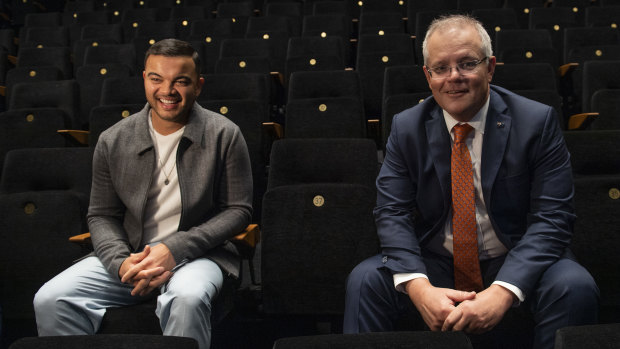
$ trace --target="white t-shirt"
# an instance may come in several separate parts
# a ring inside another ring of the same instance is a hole
[[[149,116],[149,128],[154,144],[156,162],[148,195],[145,210],[143,239],[141,244],[149,244],[161,241],[168,236],[178,231],[181,215],[182,207],[181,196],[177,172],[176,159],[177,151],[179,143],[184,131],[185,126],[171,134],[163,136],[153,129],[151,118]]]

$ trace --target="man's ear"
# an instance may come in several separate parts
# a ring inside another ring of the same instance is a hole
[[[197,79],[196,88],[196,95],[199,95],[205,82],[205,80],[203,76],[200,76],[198,80]]]
[[[431,77],[429,71],[428,71],[426,66],[423,66],[423,70],[429,86],[429,90],[430,88],[432,91],[431,82]]]
[[[494,56],[490,56],[488,59],[489,64],[488,65],[487,70],[488,68],[488,82],[490,83],[494,74],[495,69],[496,65],[496,57]]]

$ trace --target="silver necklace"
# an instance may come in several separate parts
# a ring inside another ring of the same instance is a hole
[[[151,134],[154,139],[154,144],[156,152],[156,157],[157,155],[159,161],[161,172],[163,172],[166,178],[164,182],[165,185],[169,185],[170,181],[170,176],[174,170],[176,166],[176,159],[169,173],[166,173],[164,163],[161,158],[159,150],[159,140],[158,134],[153,127],[151,118],[149,117],[149,130]],[[172,149],[168,154],[166,161],[166,163],[172,154],[178,147],[180,143],[181,137],[179,137],[176,142]],[[148,115],[150,116],[150,110]]]
[[[174,170],[176,166],[176,158],[173,165],[173,166],[170,171],[166,174],[164,163],[159,153],[159,149],[157,149],[157,153],[160,166],[162,172],[166,178],[164,182],[165,185],[169,185],[170,181],[170,176]],[[174,150],[178,147],[181,138],[179,138],[166,158],[166,163],[172,154],[173,156]],[[157,143],[159,142],[157,140],[158,136],[156,132],[154,132],[156,140],[156,144]]]
[[[159,161],[161,166],[161,170],[164,174],[166,178],[164,182],[165,185],[168,185],[170,182],[169,177],[172,173],[176,166],[176,160],[174,163],[172,168],[168,174],[166,174],[164,165],[161,160],[161,158],[159,158]]]

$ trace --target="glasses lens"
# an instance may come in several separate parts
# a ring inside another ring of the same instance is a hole
[[[456,69],[460,75],[470,75],[476,72],[476,68],[488,57],[478,60],[459,63],[454,67],[445,66],[441,66],[429,69],[431,73],[431,78],[436,79],[444,79],[450,76],[452,72],[452,69]]]
[[[444,77],[449,75],[451,70],[451,68],[446,66],[441,66],[443,67],[438,67],[433,69],[433,73],[439,77]]]

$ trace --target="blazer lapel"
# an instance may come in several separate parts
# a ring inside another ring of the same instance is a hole
[[[431,119],[426,122],[426,130],[429,146],[429,150],[442,190],[444,198],[444,202],[450,202],[451,189],[450,178],[450,168],[451,146],[450,138],[441,109],[438,105],[431,114]]]
[[[506,105],[497,93],[492,90],[490,92],[490,103],[486,121],[481,163],[481,179],[484,198],[487,205],[490,203],[490,196],[492,188],[503,160],[511,127],[511,119]]]

